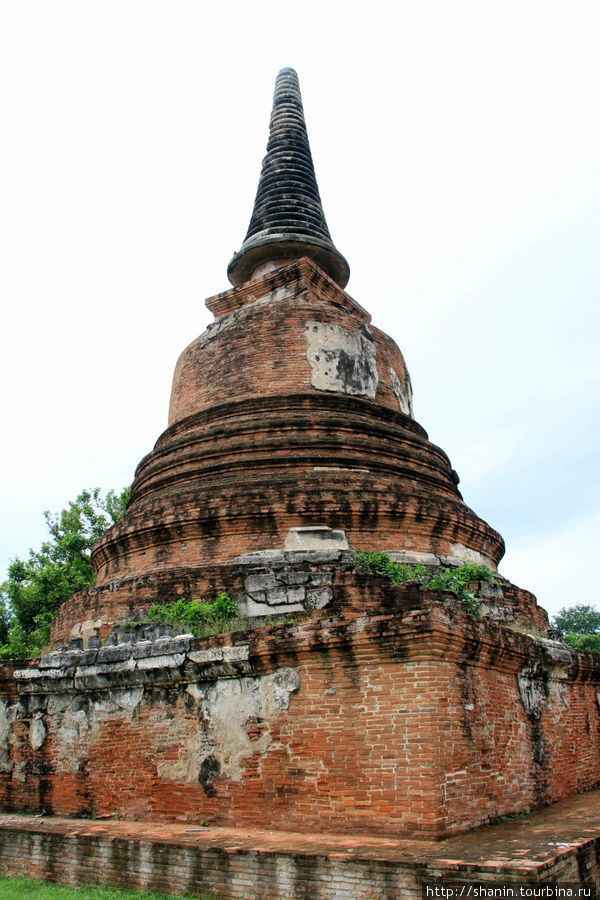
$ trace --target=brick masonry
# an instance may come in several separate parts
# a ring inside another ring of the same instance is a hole
[[[594,655],[575,654],[553,641],[539,641],[494,622],[467,617],[450,598],[409,587],[390,589],[379,608],[330,616],[326,610],[315,611],[307,621],[199,640],[179,636],[57,652],[24,667],[3,664],[0,709],[0,801],[3,809],[48,810],[57,815],[118,815],[148,819],[292,829],[440,837],[592,788],[600,780],[600,663]]]

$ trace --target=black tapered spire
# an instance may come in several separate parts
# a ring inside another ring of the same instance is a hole
[[[267,151],[263,164],[250,224],[242,247],[233,257],[228,266],[228,277],[232,284],[237,285],[249,280],[258,267],[270,261],[282,263],[303,256],[311,257],[325,272],[343,288],[347,283],[349,276],[349,265],[332,242],[323,211],[310,150],[297,74],[294,69],[287,67],[280,71],[276,80]]]

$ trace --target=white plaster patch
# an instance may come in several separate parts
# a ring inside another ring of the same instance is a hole
[[[86,759],[89,746],[89,738],[90,724],[86,712],[82,709],[75,709],[71,705],[60,718],[56,732],[56,745],[58,749],[57,761],[60,765],[57,770],[61,768],[72,774],[79,772],[81,760]]]
[[[237,780],[241,778],[243,761],[255,754],[267,752],[271,739],[270,721],[289,706],[291,693],[300,687],[300,678],[296,669],[283,667],[266,676],[219,680],[206,687],[190,684],[186,692],[199,704],[201,711],[200,724],[195,734],[181,746],[176,760],[164,760],[158,763],[157,772],[160,778],[197,782],[203,765],[208,759],[220,773]],[[252,740],[244,726],[249,722],[260,725],[260,733]]]
[[[334,324],[310,321],[305,324],[305,333],[307,345],[307,358],[311,371],[311,385],[318,390],[331,391],[374,398],[376,393],[379,377],[376,364],[376,351],[374,342],[366,327],[362,326],[360,331],[351,331]]]
[[[141,670],[162,668],[177,667],[181,666],[185,659],[185,653],[180,654],[174,654],[152,657],[143,657],[137,661],[137,668]]]
[[[92,706],[95,713],[106,714],[113,713],[120,709],[129,712],[135,710],[143,698],[144,688],[140,688],[111,691],[108,696],[104,696],[100,699],[93,702]]]
[[[239,600],[238,604],[240,611],[246,616],[252,617],[290,614],[296,612],[305,612],[305,607],[303,603],[286,603],[277,605],[260,602],[255,601],[252,597],[247,596]]]
[[[71,696],[67,694],[50,694],[48,700],[48,705],[47,709],[48,715],[52,717],[61,714],[64,710],[68,708],[72,700]]]
[[[10,724],[8,712],[8,703],[4,700],[0,700],[0,748],[8,748],[8,737],[10,729]]]
[[[0,773],[10,773],[13,767],[13,763],[10,757],[10,748],[9,744],[10,728],[16,717],[15,707],[10,707],[7,701],[0,699]]]
[[[29,741],[33,750],[37,750],[41,748],[46,738],[46,728],[44,724],[41,712],[37,712],[30,725]]]
[[[528,715],[535,720],[539,719],[542,713],[543,708],[548,698],[547,687],[547,674],[539,663],[535,662],[525,664],[517,676],[518,688],[521,700]]]
[[[275,711],[289,708],[291,693],[297,690],[300,686],[300,677],[297,669],[289,667],[282,667],[260,680],[261,712],[267,715],[272,715]]]
[[[192,651],[187,654],[187,657],[193,662],[200,664],[207,664],[213,662],[218,662],[223,660],[223,648],[209,648],[209,649],[197,651]]]
[[[195,683],[191,683],[186,687],[186,691],[195,701],[199,701],[203,699],[206,693],[206,689]]]
[[[236,645],[238,646],[224,647],[223,650],[223,658],[225,662],[232,662],[246,660],[249,658],[249,645]]]
[[[479,565],[483,565],[491,568],[489,558],[482,553],[467,547],[459,543],[456,543],[451,546],[451,553],[455,558],[462,563],[466,562]]]
[[[412,388],[409,381],[405,382],[407,386],[403,385],[394,369],[390,367],[389,369],[392,388],[396,397],[401,412],[413,418]]]
[[[89,638],[97,636],[99,628],[105,623],[99,618],[97,619],[88,619],[81,623],[76,624],[71,630],[70,635],[71,638],[82,638],[85,646],[87,645]]]
[[[43,673],[39,669],[35,668],[20,670],[16,670],[13,672],[13,676],[15,679],[26,680],[30,680],[43,677]],[[56,677],[56,673],[53,673],[48,676],[51,677]]]

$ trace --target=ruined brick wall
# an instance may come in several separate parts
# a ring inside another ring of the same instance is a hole
[[[330,618],[323,611],[309,621],[198,641],[183,637],[53,654],[16,675],[20,695],[0,701],[0,803],[11,810],[44,808],[58,814],[92,814],[285,828],[441,836],[593,787],[600,779],[599,661],[595,658],[538,642],[492,623],[469,619],[449,601],[396,588],[396,608]]]
[[[51,643],[56,647],[66,644],[74,637],[87,638],[97,633],[103,640],[117,621],[136,617],[153,604],[180,597],[194,598],[213,597],[223,590],[227,591],[245,615],[277,615],[324,607],[336,613],[394,607],[396,593],[386,579],[367,576],[356,569],[355,554],[349,551],[332,549],[321,551],[275,551],[257,552],[234,557],[231,565],[209,565],[141,574],[131,578],[118,579],[77,593],[62,605],[51,629]],[[534,632],[545,633],[548,628],[548,617],[533,595],[497,576],[495,584],[484,582],[472,586],[480,598],[482,614],[495,621],[526,623]],[[392,552],[392,556],[400,562],[425,562],[421,556]],[[433,568],[447,563],[447,558],[428,555],[424,560]],[[378,549],[367,544],[366,549]]]

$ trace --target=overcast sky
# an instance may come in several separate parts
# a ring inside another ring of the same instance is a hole
[[[265,148],[274,81],[279,68],[291,64],[299,75],[317,178],[332,238],[352,267],[348,291],[400,345],[413,378],[416,418],[451,458],[466,502],[504,536],[508,548],[501,572],[533,592],[551,613],[574,602],[598,602],[599,480],[599,275],[598,4],[594,2],[374,2],[358,5],[334,2],[158,2],[130,0],[0,2],[0,296],[2,307],[0,490],[0,580],[10,559],[39,544],[45,533],[43,509],[59,510],[84,487],[120,488],[132,480],[135,467],[165,428],[172,374],[179,353],[211,320],[203,300],[227,288],[226,266],[246,232]]]

